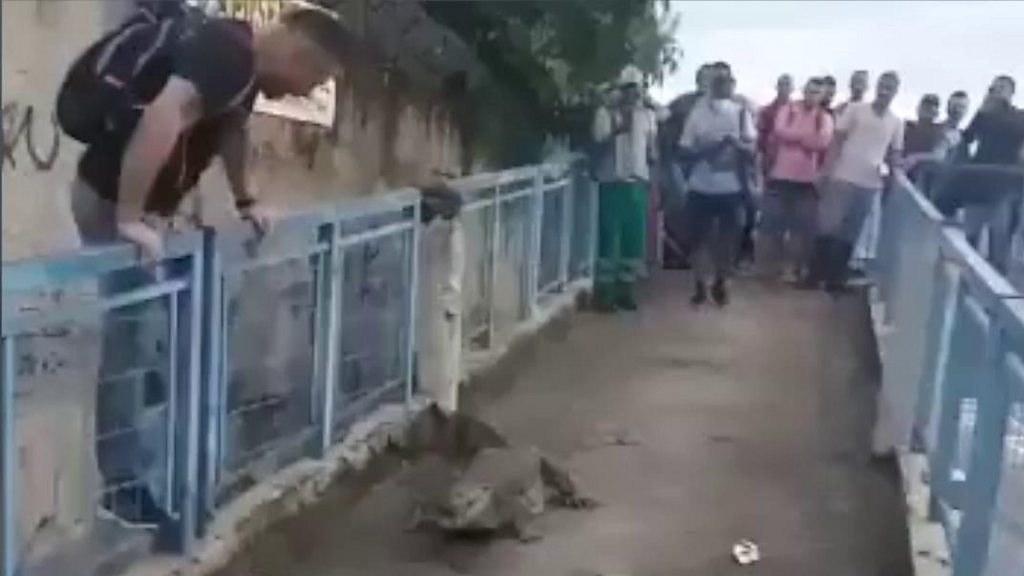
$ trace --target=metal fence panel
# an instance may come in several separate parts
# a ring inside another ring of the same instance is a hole
[[[571,240],[569,262],[569,280],[574,281],[590,277],[593,271],[594,249],[596,245],[597,192],[596,185],[590,178],[583,163],[578,162],[573,165],[572,173],[573,199],[571,206],[572,221],[571,232]]]
[[[333,434],[336,439],[342,437],[353,420],[388,399],[401,400],[409,394],[412,383],[412,354],[415,333],[413,304],[415,292],[418,232],[418,203],[408,202],[378,214],[375,222],[368,226],[365,219],[344,221],[339,228],[340,302],[336,322],[340,328],[336,372],[330,384],[333,388]]]
[[[489,346],[491,322],[492,278],[492,257],[497,211],[492,197],[485,203],[474,206],[470,204],[461,216],[465,241],[465,263],[463,283],[463,335],[467,349],[481,349]],[[489,193],[494,194],[493,187]]]
[[[414,391],[420,206],[418,191],[404,191],[287,217],[262,238],[248,224],[167,238],[167,257],[154,270],[139,268],[134,248],[124,245],[4,266],[0,458],[5,471],[0,489],[2,576],[49,576],[112,572],[159,540],[161,546],[187,550],[222,503],[302,456],[319,456],[342,437],[350,423],[386,399],[409,400]],[[592,269],[596,203],[593,187],[582,173],[566,179],[566,165],[520,168],[457,181],[467,200],[461,217],[466,239],[464,315],[467,348],[495,346],[538,311],[542,273],[548,290],[559,290],[569,281],[588,277]],[[38,451],[25,463],[24,439],[66,437],[64,452]],[[59,295],[39,299],[40,290]]]
[[[215,382],[218,412],[211,416],[217,419],[217,467],[212,476],[217,486],[214,500],[221,503],[290,463],[313,453],[320,438],[321,417],[313,405],[316,398],[314,338],[318,315],[322,313],[316,289],[327,262],[329,243],[323,240],[324,230],[332,225],[319,214],[288,219],[280,223],[270,235],[261,238],[246,224],[216,234],[215,247],[220,264],[214,272],[220,313],[217,333],[219,356]]]
[[[1019,293],[972,247],[962,231],[944,225],[932,205],[904,181],[885,208],[879,266],[879,292],[894,332],[885,351],[885,395],[915,397],[914,447],[928,454],[933,519],[943,522],[952,551],[954,576],[1003,575],[1019,574],[1024,562],[1024,500],[1021,432],[1024,415],[1024,304]]]
[[[3,494],[4,575],[55,575],[113,571],[148,551],[154,543],[167,547],[188,547],[195,520],[194,472],[196,468],[199,349],[203,248],[201,234],[170,236],[164,259],[148,270],[138,267],[134,249],[123,246],[88,249],[77,254],[4,265],[3,352],[4,471]]]
[[[538,284],[538,293],[543,294],[559,289],[564,280],[562,273],[563,240],[566,236],[565,224],[569,209],[568,198],[571,180],[560,178],[552,182],[547,182],[543,185],[541,199],[542,205]]]

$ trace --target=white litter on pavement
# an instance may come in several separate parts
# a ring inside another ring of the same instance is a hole
[[[750,565],[758,562],[761,558],[759,548],[756,543],[749,540],[741,540],[733,546],[732,554],[735,560],[739,565],[744,566]]]

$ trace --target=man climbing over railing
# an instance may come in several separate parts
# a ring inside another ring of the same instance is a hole
[[[182,7],[178,10],[143,10],[91,46],[71,67],[58,95],[57,116],[63,130],[86,145],[71,192],[72,212],[84,245],[94,245],[126,240],[138,246],[145,261],[157,262],[164,253],[160,230],[217,155],[222,160],[238,214],[265,231],[272,219],[250,190],[246,166],[249,150],[246,124],[258,91],[268,98],[307,94],[337,71],[340,57],[353,48],[350,37],[334,13],[310,5],[298,4],[283,14],[279,22],[255,33],[245,22],[209,17]],[[124,521],[163,524],[167,517],[146,486],[138,429],[119,430],[104,440],[104,433],[133,423],[142,392],[139,386],[100,386],[97,391],[97,456],[106,487],[103,506]],[[123,318],[107,318],[100,367],[101,382],[116,377],[118,363],[141,337]],[[113,294],[146,282],[145,275],[127,271],[105,281],[100,290]]]

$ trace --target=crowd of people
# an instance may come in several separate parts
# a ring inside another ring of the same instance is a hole
[[[943,117],[941,97],[928,93],[920,99],[915,119],[903,121],[891,108],[900,87],[900,75],[890,70],[879,75],[870,95],[871,77],[865,69],[850,76],[848,99],[836,105],[837,84],[832,75],[805,79],[799,99],[792,97],[797,84],[789,73],[779,76],[774,100],[759,109],[736,91],[736,80],[728,63],[716,62],[698,68],[694,89],[662,107],[644,96],[642,75],[634,67],[627,68],[595,114],[593,159],[599,183],[599,237],[595,297],[601,310],[635,309],[634,283],[645,264],[646,209],[654,191],[660,199],[663,223],[661,262],[666,269],[693,269],[692,303],[726,305],[730,299],[730,282],[738,266],[755,260],[759,276],[773,282],[785,282],[802,289],[844,293],[855,270],[854,251],[878,217],[884,193],[902,171],[951,219],[964,210],[968,235],[975,242],[984,224],[994,225],[995,215],[1014,219],[1002,228],[1013,229],[1024,184],[1024,112],[1014,106],[1015,80],[1006,75],[996,77],[971,122],[963,128],[971,104],[967,92],[958,89],[948,96]],[[988,252],[995,265],[1005,263],[1008,238],[1001,239],[1003,254]]]

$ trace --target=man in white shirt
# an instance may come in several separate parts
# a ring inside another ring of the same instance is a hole
[[[899,76],[894,72],[886,72],[879,78],[876,88],[876,96],[873,102],[851,104],[838,119],[834,140],[827,155],[823,171],[822,197],[819,207],[819,231],[815,255],[806,287],[815,288],[824,282],[826,290],[834,294],[844,290],[850,257],[875,199],[887,184],[887,178],[899,164],[903,146],[903,123],[889,108],[899,88]]]
[[[642,72],[630,65],[623,72],[619,80],[620,92],[618,99],[611,105],[597,109],[593,130],[595,143],[607,146],[608,165],[600,176],[599,201],[598,251],[595,284],[595,297],[599,310],[610,311],[615,309],[634,310],[637,306],[634,291],[636,280],[644,267],[650,170],[650,165],[654,161],[656,129],[654,116],[643,103],[642,94],[643,81]]]
[[[707,282],[712,272],[711,296],[718,305],[723,306],[728,303],[727,279],[731,276],[743,217],[745,182],[753,168],[757,128],[750,110],[731,96],[732,74],[727,64],[715,64],[709,95],[696,104],[687,121],[680,140],[681,155],[689,166],[687,212],[688,248],[694,257],[695,285],[691,302],[697,306],[708,300]],[[718,235],[712,240],[709,236],[717,228]]]

